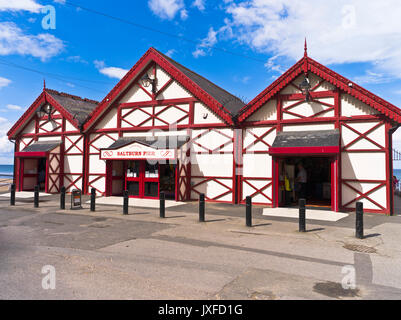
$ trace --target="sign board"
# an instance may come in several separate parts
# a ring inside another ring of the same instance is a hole
[[[117,149],[101,149],[100,159],[105,160],[160,160],[169,160],[176,159],[176,149],[157,149],[146,146],[139,143],[134,143]]]
[[[71,209],[82,209],[82,194],[81,190],[73,189],[71,195]]]

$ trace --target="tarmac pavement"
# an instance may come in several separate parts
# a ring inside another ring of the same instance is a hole
[[[34,209],[32,199],[17,200],[16,207],[9,207],[9,199],[0,199],[0,299],[401,299],[401,231],[401,216],[365,215],[365,239],[359,240],[354,237],[354,214],[336,222],[307,220],[307,233],[299,233],[297,219],[262,216],[263,207],[253,206],[253,228],[245,227],[244,206],[206,203],[206,223],[198,223],[197,202],[166,209],[166,218],[160,220],[157,209],[130,207],[130,215],[122,216],[122,207],[97,205],[96,212],[90,212],[83,196],[84,210],[68,210],[59,210],[59,196],[42,197],[39,209]],[[42,268],[47,265],[54,266],[56,273],[56,289],[42,289]],[[344,289],[341,284],[355,272],[356,288]]]

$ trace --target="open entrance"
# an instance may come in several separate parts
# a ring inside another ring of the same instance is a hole
[[[279,201],[279,206],[295,206],[300,198],[305,198],[307,206],[331,208],[332,202],[331,184],[332,180],[331,165],[333,160],[332,157],[287,157],[279,159],[279,186],[281,191]]]
[[[21,165],[20,186],[20,191],[32,191],[36,185],[39,185],[41,191],[45,191],[46,187],[46,176],[47,158],[21,158]]]
[[[109,195],[122,195],[124,190],[128,190],[129,196],[135,198],[141,198],[158,199],[161,191],[165,193],[166,199],[176,200],[176,169],[177,167],[175,161],[166,160],[154,163],[154,161],[140,160],[109,160],[107,165],[110,171],[109,179],[111,179],[110,188],[107,193]]]
[[[17,175],[16,177],[17,187],[19,191],[32,191],[36,185],[39,185],[41,191],[49,193],[56,193],[60,191],[61,183],[61,174],[63,170],[61,159],[61,141],[39,141],[28,146],[21,151],[14,154],[17,159]]]

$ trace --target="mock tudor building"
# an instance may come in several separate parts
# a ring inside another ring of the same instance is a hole
[[[127,189],[131,197],[158,199],[161,191],[169,198],[179,201],[197,200],[202,192],[207,201],[244,203],[246,196],[251,196],[254,203],[274,207],[287,206],[296,202],[298,196],[296,178],[299,170],[306,170],[308,183],[305,192],[308,205],[330,208],[334,211],[353,211],[358,200],[364,202],[365,211],[392,214],[392,134],[401,122],[401,110],[310,58],[305,50],[304,57],[250,102],[246,105],[238,98],[151,47],[100,103],[44,88],[42,93],[8,133],[9,140],[15,140],[15,182],[18,190],[30,190],[39,183],[45,192],[57,193],[63,185],[70,191],[77,188],[88,194],[93,187],[100,196],[119,196]]]

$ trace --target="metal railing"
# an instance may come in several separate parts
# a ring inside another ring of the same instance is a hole
[[[392,149],[393,157],[393,161],[401,161],[401,152],[400,152],[396,150]]]

